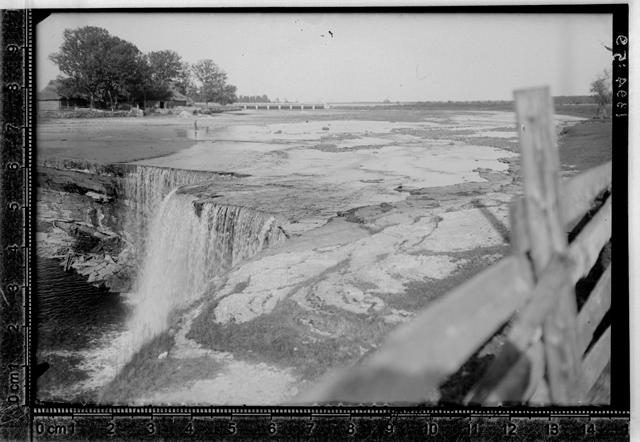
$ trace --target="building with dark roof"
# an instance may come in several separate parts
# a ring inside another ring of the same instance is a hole
[[[78,107],[84,107],[88,106],[88,101],[78,97],[66,97],[59,94],[58,92],[59,80],[51,80],[46,87],[37,93],[37,97],[38,111],[53,111]]]
[[[148,100],[144,103],[146,108],[153,107],[163,109],[167,108],[172,108],[178,106],[185,106],[192,105],[193,101],[173,87],[170,87],[170,95],[167,99],[163,100]]]

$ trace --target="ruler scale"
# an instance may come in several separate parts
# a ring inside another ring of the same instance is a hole
[[[362,439],[390,438],[395,439],[462,440],[539,440],[556,437],[560,440],[624,440],[628,438],[629,412],[610,412],[605,415],[573,411],[539,410],[535,413],[525,412],[486,411],[480,413],[476,410],[433,410],[382,408],[375,410],[363,408],[329,407],[320,412],[310,407],[291,408],[285,407],[272,408],[264,407],[260,416],[244,407],[184,407],[180,412],[164,413],[161,406],[151,415],[147,406],[106,414],[102,408],[91,414],[90,410],[55,408],[34,408],[34,436],[41,440],[46,440],[64,437],[68,440],[138,437],[165,439],[198,440],[217,437],[261,439],[266,438],[285,439],[293,437],[326,438],[341,440],[345,438]]]

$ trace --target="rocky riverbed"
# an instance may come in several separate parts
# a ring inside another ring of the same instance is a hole
[[[253,114],[214,121],[195,145],[168,156],[122,164],[51,160],[39,168],[38,254],[59,259],[62,265],[86,276],[91,283],[119,291],[131,291],[144,261],[149,223],[162,199],[177,187],[171,199],[189,202],[195,232],[202,228],[202,211],[226,214],[217,229],[225,235],[251,235],[263,242],[236,260],[229,258],[223,271],[215,272],[204,286],[172,305],[164,330],[151,336],[103,391],[100,401],[123,403],[271,404],[289,401],[333,368],[352,364],[376,348],[392,328],[408,320],[435,299],[509,252],[508,203],[519,191],[517,143],[511,112],[432,112],[407,121],[379,120],[373,115],[320,111],[286,118]],[[235,228],[238,208],[246,208],[245,230]],[[558,132],[578,121],[574,118],[558,117]],[[268,240],[261,226],[280,232],[278,241]]]

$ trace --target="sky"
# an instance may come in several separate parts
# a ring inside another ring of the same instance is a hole
[[[58,50],[63,40],[63,31],[89,25],[106,28],[110,33],[133,43],[143,52],[172,49],[190,63],[207,58],[213,59],[228,74],[229,82],[237,86],[239,95],[267,95],[272,99],[325,102],[356,101],[426,101],[511,99],[514,89],[549,84],[553,95],[589,95],[589,83],[611,63],[611,55],[602,45],[611,45],[612,25],[611,16],[602,14],[529,14],[327,13],[87,13],[54,13],[36,27],[37,86],[39,90],[61,73],[47,57]]]

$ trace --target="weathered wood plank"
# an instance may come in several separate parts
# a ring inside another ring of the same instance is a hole
[[[510,351],[511,355],[506,355],[504,349],[497,357],[487,370],[487,374],[467,397],[466,402],[473,403],[481,403],[485,405],[495,405],[512,401],[518,401],[518,396],[524,402],[530,399],[536,403],[549,403],[548,390],[545,394],[539,393],[534,399],[533,394],[538,388],[538,383],[542,381],[543,369],[542,360],[536,358],[537,351],[541,351],[541,342],[537,339],[515,363],[514,351]],[[601,277],[585,305],[578,315],[576,336],[578,353],[582,354],[591,340],[592,334],[610,304],[611,269],[610,265]],[[533,293],[530,303],[521,314],[525,319],[517,319],[509,336],[513,343],[507,341],[510,348],[514,349],[516,345],[523,346],[528,341],[527,336],[540,336],[540,331],[536,331],[536,322],[543,316],[544,306],[539,303],[540,298],[538,294]],[[521,377],[529,367],[528,378]],[[557,272],[557,277],[562,272]],[[553,292],[547,292],[549,296]]]
[[[481,404],[487,406],[497,406],[512,403],[525,403],[533,394],[539,382],[543,379],[545,362],[543,344],[538,338],[529,347],[525,353],[521,353],[512,347],[508,350],[503,349],[489,367],[484,377],[468,395],[465,399],[465,403],[474,404]],[[508,353],[513,353],[512,357]]]
[[[563,225],[567,227],[574,226],[593,206],[595,198],[603,191],[611,187],[611,161],[583,172],[576,176],[564,181],[560,184],[559,195],[561,214]],[[530,247],[525,219],[524,197],[519,196],[512,199],[510,206],[510,240],[513,253],[525,253],[529,251]]]
[[[594,405],[607,405],[611,403],[611,370],[610,361],[604,368],[591,389],[587,393],[585,399],[585,404]]]
[[[560,188],[560,204],[562,219],[565,225],[573,224],[578,221],[591,209],[594,200],[604,189],[610,189],[612,178],[612,163],[610,161],[599,166],[592,168],[577,175],[561,183]]]
[[[603,191],[611,188],[612,174],[612,163],[610,161],[599,166],[594,167],[561,182],[559,190],[560,212],[564,226],[577,223],[591,208],[595,198]],[[512,217],[515,209],[518,213],[524,213],[524,207],[514,207],[516,201],[523,205],[522,196],[515,197],[511,204]],[[511,237],[519,237],[512,233]],[[513,231],[514,227],[512,223],[511,230]]]
[[[582,367],[584,383],[583,385],[585,393],[586,392],[591,389],[603,370],[609,362],[611,358],[611,327],[608,327],[599,339],[590,350],[582,362]]]
[[[551,399],[550,401],[549,387],[547,382],[544,377],[543,377],[538,384],[532,396],[529,401],[529,405],[542,406],[549,406]]]
[[[598,281],[578,315],[577,326],[578,350],[582,353],[586,350],[593,337],[593,333],[610,307],[611,303],[611,265],[609,265]]]
[[[559,160],[553,116],[553,104],[548,87],[515,91],[514,95],[521,154],[524,191],[524,201],[526,225],[529,237],[531,257],[537,276],[546,266],[554,252],[563,252],[567,246],[567,240],[560,213],[559,204]]]
[[[554,295],[556,299],[555,307],[543,322],[543,337],[547,367],[546,374],[550,389],[551,402],[556,405],[566,405],[575,404],[584,390],[580,387],[582,378],[579,365],[581,353],[578,352],[576,334],[576,324],[577,308],[574,287],[565,279],[563,284],[559,287]]]
[[[611,237],[612,221],[612,199],[610,195],[604,204],[586,226],[582,230],[569,246],[568,255],[573,262],[570,275],[573,282],[577,282],[582,277],[586,276],[596,261],[602,248]]]
[[[437,366],[444,372],[452,373],[484,342],[528,299],[532,282],[530,272],[514,257],[507,257],[465,283],[431,305],[411,322],[395,330],[390,336],[385,347],[386,351],[380,351],[371,358],[370,363],[375,366],[400,365],[408,372],[420,372],[426,367]],[[420,348],[421,352],[416,352],[415,348]]]
[[[581,377],[579,369],[579,355],[576,345],[576,327],[577,308],[573,284],[565,277],[554,276],[549,279],[543,270],[548,273],[557,271],[546,266],[555,254],[564,254],[568,247],[567,240],[559,202],[559,159],[553,115],[553,102],[548,87],[516,91],[514,95],[520,139],[524,185],[524,207],[530,247],[530,254],[536,280],[549,280],[539,284],[542,289],[532,301],[532,305],[540,304],[538,311],[548,313],[542,320],[543,340],[546,359],[546,375],[552,404],[568,405],[575,401],[577,392],[581,392]],[[585,253],[581,252],[575,259],[584,258]],[[548,281],[554,281],[552,285],[546,285]],[[537,311],[534,307],[530,312]]]
[[[505,376],[502,381],[490,395],[485,402],[485,405],[513,402],[514,403],[525,403],[531,398],[539,383],[544,379],[545,367],[544,347],[541,340],[534,341],[525,354],[518,362],[512,371]],[[514,391],[511,386],[517,386],[519,382],[524,382],[523,387],[520,391]],[[527,365],[527,369],[524,373],[518,368]]]
[[[398,392],[406,392],[407,397],[435,400],[434,392],[445,377],[453,373],[476,351],[478,347],[495,333],[531,295],[532,278],[530,270],[524,267],[518,258],[511,256],[500,261],[435,302],[410,322],[393,331],[384,345],[359,367],[351,369],[341,375],[334,375],[320,382],[317,387],[297,399],[301,403],[335,401],[340,400],[354,402],[361,400],[372,402],[388,401],[398,397]],[[385,385],[374,385],[373,379],[384,380]]]
[[[554,255],[544,272],[536,287],[532,291],[528,301],[515,319],[507,337],[507,342],[498,356],[476,388],[477,392],[470,400],[483,402],[489,399],[491,389],[498,388],[500,382],[499,378],[503,376],[513,376],[510,372],[519,368],[513,366],[515,358],[508,353],[526,354],[529,350],[531,345],[540,340],[542,333],[542,324],[552,311],[558,300],[557,294],[561,290],[565,290],[572,286],[567,277],[567,270],[571,262],[561,255]]]
[[[510,206],[510,231],[509,236],[512,253],[518,255],[524,255],[529,251],[530,246],[527,227],[525,217],[525,213],[524,200],[519,197],[512,199]]]
[[[564,257],[560,255],[555,255],[544,272],[541,279],[529,297],[529,301],[519,313],[508,335],[508,340],[517,348],[524,352],[533,340],[540,336],[540,329],[542,324],[554,307],[557,300],[557,293],[564,287],[570,287],[571,283],[567,277],[567,270],[571,263]]]

